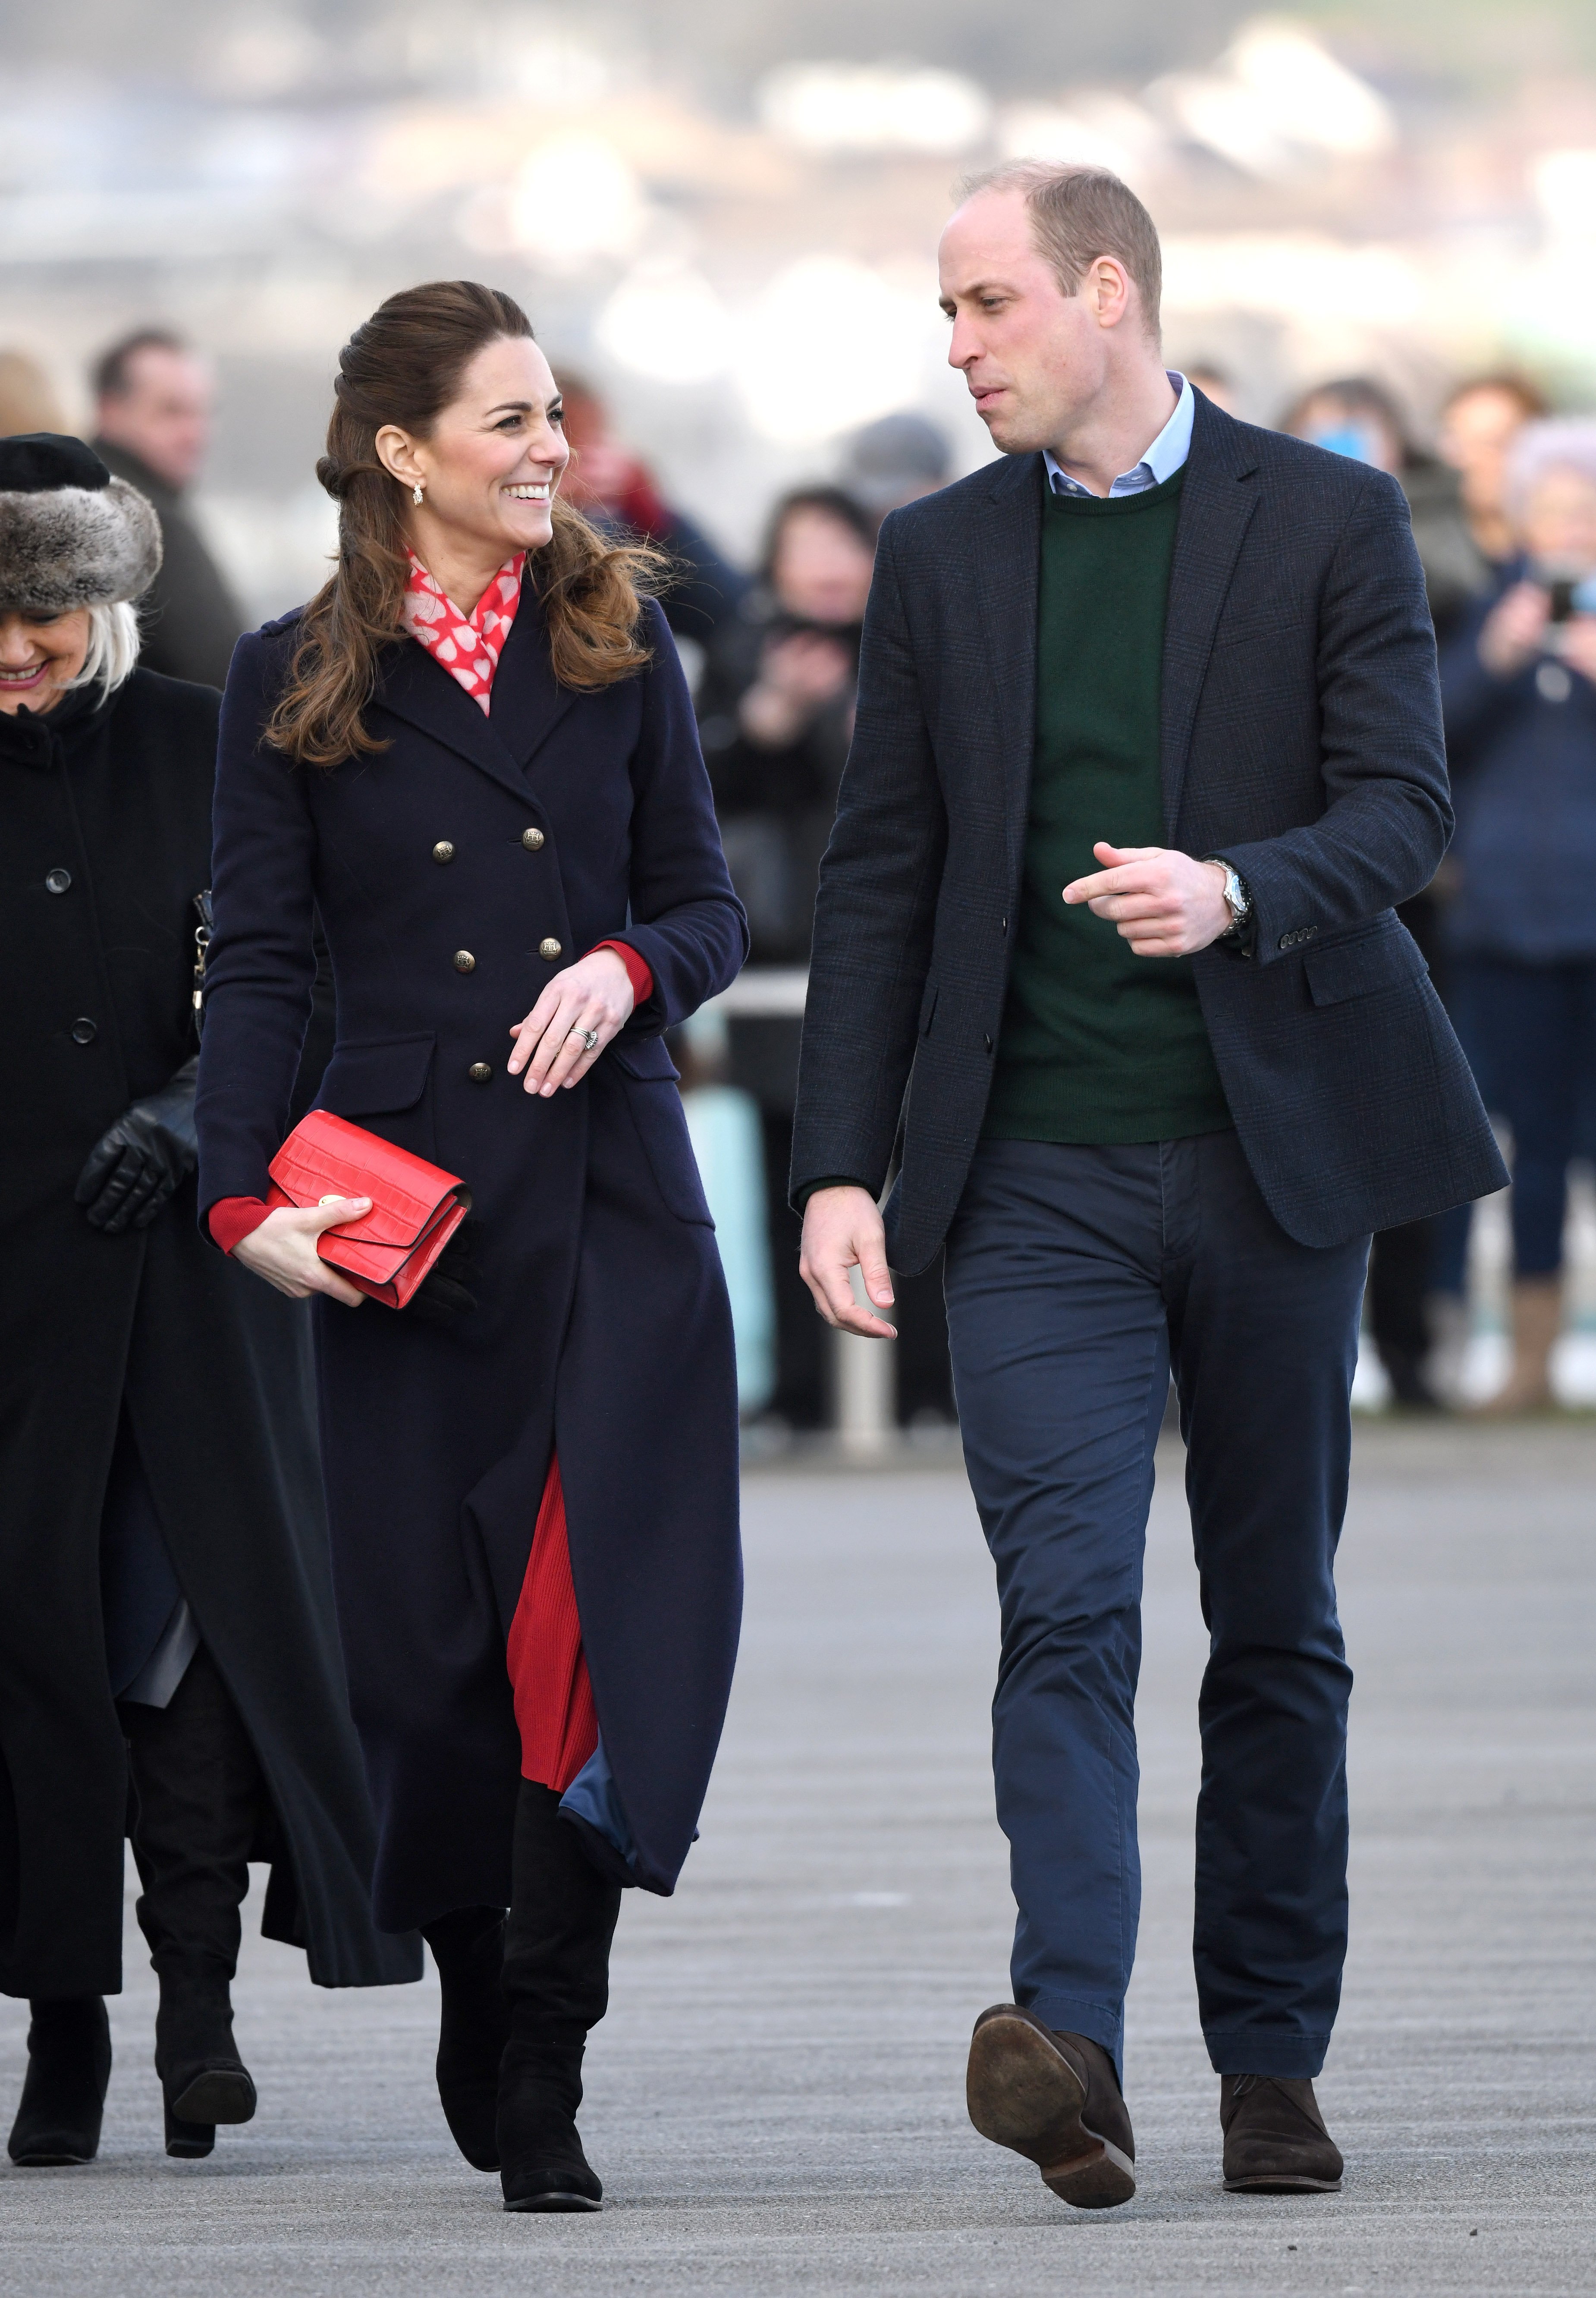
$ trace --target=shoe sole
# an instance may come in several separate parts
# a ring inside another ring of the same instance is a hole
[[[1299,2193],[1339,2193],[1342,2189],[1342,2179],[1318,2179],[1305,2176],[1279,2174],[1224,2179],[1224,2191],[1230,2193],[1294,2194]]]
[[[1079,2209],[1108,2209],[1131,2200],[1136,2191],[1134,2167],[1123,2152],[1083,2122],[1086,2090],[1071,2064],[1029,2021],[999,2015],[980,2024],[972,2037],[967,2077],[967,2104],[972,2123],[981,2136],[1036,2162],[1046,2185],[1059,2199]]]
[[[241,2069],[206,2070],[197,2076],[171,2104],[172,2115],[182,2120],[204,2125],[236,2125],[249,2121],[256,2113],[257,2099],[254,2085],[247,2071]]]
[[[88,2153],[37,2149],[10,2156],[17,2168],[77,2167],[87,2165],[95,2160],[95,2153]]]
[[[602,2211],[602,2203],[573,2192],[550,2192],[516,2201],[507,2199],[503,2206],[506,2212],[526,2213],[566,2213]]]

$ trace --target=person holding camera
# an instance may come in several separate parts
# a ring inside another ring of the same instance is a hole
[[[1509,458],[1506,505],[1518,550],[1441,659],[1448,750],[1459,819],[1450,864],[1457,888],[1449,922],[1461,1029],[1490,1105],[1508,1120],[1513,1134],[1513,1361],[1504,1387],[1482,1408],[1493,1415],[1528,1412],[1551,1405],[1550,1358],[1561,1328],[1566,1176],[1596,1043],[1596,909],[1590,894],[1596,866],[1596,422],[1551,419],[1525,426]]]

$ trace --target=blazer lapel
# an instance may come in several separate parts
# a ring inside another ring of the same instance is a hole
[[[1245,533],[1258,501],[1257,458],[1247,451],[1245,430],[1198,394],[1191,451],[1182,488],[1163,641],[1161,719],[1161,762],[1166,837],[1174,841],[1195,718],[1218,620]]]
[[[1004,798],[1010,886],[1017,886],[1023,853],[1035,732],[1038,589],[1041,501],[1038,455],[1007,458],[996,468],[984,511],[976,524],[976,576],[988,661],[992,671],[1004,774]]]
[[[558,722],[580,698],[575,690],[558,684],[550,663],[543,612],[527,577],[525,581],[517,616],[503,647],[493,682],[488,723],[498,742],[511,755],[522,776]]]
[[[525,800],[527,794],[525,782],[516,761],[480,707],[419,644],[407,637],[394,644],[384,663],[375,698],[379,706],[448,747]]]

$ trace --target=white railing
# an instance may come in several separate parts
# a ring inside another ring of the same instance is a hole
[[[884,1458],[896,1445],[896,1343],[837,1332],[832,1333],[833,1422],[839,1447],[850,1458],[864,1460]],[[804,967],[749,968],[704,1009],[732,1018],[802,1018],[808,973]],[[857,1270],[854,1272],[856,1297],[864,1300]]]
[[[764,967],[748,969],[724,992],[707,1003],[703,1010],[734,1018],[801,1018],[804,1012],[808,977],[806,967]]]

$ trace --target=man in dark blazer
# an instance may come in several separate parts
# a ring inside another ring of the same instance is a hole
[[[1369,1234],[1497,1188],[1506,1178],[1472,1079],[1396,905],[1430,881],[1451,829],[1430,621],[1401,489],[1372,468],[1233,421],[1161,362],[1158,238],[1141,203],[1105,172],[1021,164],[972,186],[941,244],[951,351],[1005,459],[887,519],[864,630],[857,723],[819,897],[795,1132],[793,1200],[805,1207],[804,1274],[829,1322],[884,1336],[892,1267],[917,1273],[941,1246],[965,1459],[997,1574],[1004,1636],[994,1717],[996,1791],[1019,1908],[1010,2003],[982,2014],[971,2046],[968,2102],[978,2129],[1034,2161],[1062,2199],[1099,2208],[1134,2192],[1132,2131],[1121,2089],[1122,2012],[1138,1915],[1134,1713],[1144,1531],[1171,1365],[1178,1393],[1209,1662],[1202,1693],[1195,1952],[1201,2018],[1220,2088],[1228,2187],[1333,2189],[1343,2168],[1313,2097],[1338,2002],[1346,1929],[1345,1664],[1332,1574],[1350,1467],[1350,1392]]]

